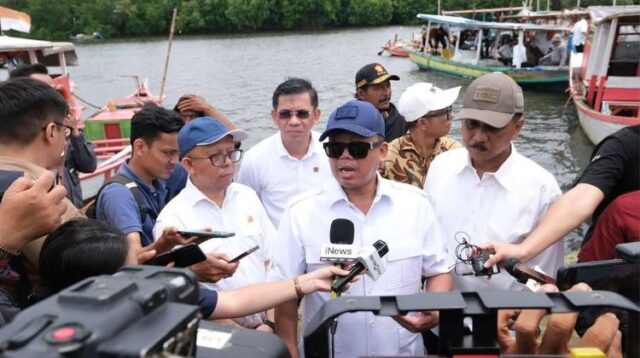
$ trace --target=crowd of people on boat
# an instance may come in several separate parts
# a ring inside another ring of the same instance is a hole
[[[112,274],[124,265],[141,264],[177,245],[198,243],[208,258],[189,268],[201,283],[198,303],[202,317],[230,325],[279,334],[294,357],[304,352],[298,330],[299,312],[303,327],[332,296],[329,292],[333,275],[347,275],[347,269],[323,262],[320,247],[328,242],[333,219],[344,218],[354,223],[353,244],[365,248],[382,239],[387,243],[386,272],[376,280],[364,275],[351,283],[342,296],[384,296],[446,291],[513,290],[528,289],[506,273],[487,278],[474,276],[459,251],[462,244],[492,255],[485,268],[515,257],[552,275],[564,262],[563,237],[593,214],[593,224],[581,260],[608,259],[616,242],[640,240],[638,211],[640,126],[628,127],[602,141],[576,185],[563,195],[553,174],[519,152],[513,143],[527,124],[522,88],[505,74],[493,73],[477,78],[466,88],[460,112],[451,112],[461,88],[442,89],[430,83],[413,83],[399,98],[398,107],[391,102],[391,82],[401,80],[378,63],[364,65],[355,75],[355,96],[331,111],[325,129],[314,130],[322,115],[317,91],[306,78],[289,78],[275,87],[270,116],[277,131],[246,151],[241,144],[249,135],[199,95],[183,95],[172,110],[149,103],[131,118],[131,158],[104,184],[85,215],[69,190],[57,183],[51,171],[62,173],[65,182],[79,170],[70,154],[81,157],[80,130],[73,124],[68,103],[52,86],[31,73],[0,83],[0,180],[4,195],[0,204],[0,224],[5,230],[0,239],[0,313],[4,324],[26,307],[92,275]],[[362,312],[339,317],[333,347],[336,356],[391,355],[424,355],[423,335],[439,324],[439,312],[425,311],[390,318]],[[563,353],[577,315],[552,315],[542,345],[534,344],[541,313],[503,311],[498,329],[502,351],[535,354]],[[596,346],[613,357],[621,355],[621,337],[616,316],[610,313],[600,316],[583,337],[581,345]],[[179,231],[218,230],[236,233],[233,238],[205,240],[181,235]],[[454,122],[460,124],[462,143],[446,136]],[[257,251],[238,261],[231,259],[257,245]],[[545,292],[558,291],[555,286],[542,286]],[[589,290],[589,286],[577,285],[571,290]],[[509,338],[508,327],[518,332]]]
[[[442,24],[429,28],[422,26],[422,44],[419,50],[448,58],[462,58],[459,54],[457,57],[455,51],[465,50],[476,51],[478,46],[478,36],[482,36],[479,60],[494,59],[506,66],[521,68],[540,66],[568,66],[568,53],[572,51],[579,53],[583,51],[588,26],[585,18],[576,17],[572,19],[570,34],[564,34],[559,31],[540,32],[531,30],[521,31],[523,37],[520,41],[516,32],[508,32],[486,29],[464,29],[459,31],[459,35],[453,35],[447,24]]]

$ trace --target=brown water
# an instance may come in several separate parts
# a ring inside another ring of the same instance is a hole
[[[382,45],[396,34],[407,40],[416,27],[382,27],[377,28],[295,33],[278,33],[192,37],[181,37],[178,33],[173,45],[167,81],[165,106],[172,107],[181,94],[194,93],[202,95],[250,134],[245,147],[249,147],[276,131],[270,119],[271,95],[276,86],[289,76],[301,76],[310,79],[319,93],[322,120],[317,129],[323,128],[330,111],[353,97],[355,72],[363,65],[372,62],[380,62],[392,73],[399,75],[401,80],[393,83],[393,100],[397,100],[404,89],[417,81],[430,81],[443,88],[468,85],[469,80],[431,72],[422,72],[407,59],[376,56]],[[585,165],[592,148],[579,127],[575,110],[571,104],[565,105],[569,97],[562,93],[525,92],[526,124],[516,143],[518,150],[553,173],[564,191],[568,188]],[[122,76],[135,75],[149,79],[149,88],[155,94],[159,93],[167,45],[163,38],[83,45],[77,47],[81,66],[70,68],[71,75],[76,84],[76,93],[88,101],[102,106],[111,98],[125,95],[134,90],[134,80]],[[567,243],[568,249],[576,249],[577,239],[584,232],[584,226],[569,236]],[[451,136],[459,140],[459,123],[454,123]],[[459,98],[454,107],[454,113],[461,103]],[[89,107],[85,113],[89,114],[93,111]]]

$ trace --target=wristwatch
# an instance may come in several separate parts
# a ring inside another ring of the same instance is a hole
[[[275,322],[272,321],[268,319],[264,319],[263,322],[263,324],[271,328],[274,333],[276,329]]]

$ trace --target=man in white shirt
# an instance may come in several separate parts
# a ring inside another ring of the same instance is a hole
[[[431,291],[449,291],[453,281],[448,273],[453,262],[446,251],[441,228],[425,195],[415,187],[385,179],[378,175],[377,170],[387,151],[387,143],[383,141],[385,126],[383,117],[373,105],[367,102],[355,100],[346,103],[331,114],[326,130],[319,139],[329,138],[324,147],[335,178],[291,201],[282,218],[278,232],[279,248],[274,253],[273,267],[269,274],[269,281],[310,271],[327,264],[320,261],[321,245],[328,243],[331,223],[335,218],[345,218],[352,221],[355,227],[354,245],[361,248],[370,247],[377,239],[387,242],[389,253],[381,259],[385,262],[386,271],[376,282],[366,276],[353,285],[342,296],[360,296],[405,295],[421,292],[421,278],[426,277],[426,290]],[[433,312],[419,312],[393,318],[376,316],[371,313],[360,312],[342,316],[338,320],[334,347],[335,357],[354,357],[374,355],[424,355],[422,337],[416,333],[438,325],[438,314]],[[296,345],[298,318],[297,302],[293,300],[276,308],[276,323],[280,337],[285,341],[293,357],[298,357],[298,348],[303,352],[302,342]],[[303,328],[325,302],[332,298],[328,293],[308,295],[304,303]]]
[[[537,224],[550,206],[562,194],[554,176],[534,162],[518,153],[512,143],[524,125],[524,102],[522,90],[511,78],[501,73],[494,72],[480,77],[472,82],[467,89],[461,111],[457,117],[462,120],[461,129],[464,147],[444,153],[436,158],[431,165],[424,189],[445,232],[450,254],[455,255],[457,247],[463,236],[471,245],[479,245],[489,241],[516,243],[522,241]],[[525,288],[505,272],[487,278],[459,274],[472,271],[466,265],[458,263],[454,274],[455,288],[462,291],[474,291],[486,289],[497,289],[508,290]],[[563,242],[558,242],[530,261],[529,266],[537,265],[552,276],[563,262]]]
[[[586,18],[582,18],[575,23],[571,30],[571,38],[572,46],[578,54],[583,52],[583,51],[588,29],[588,24]]]
[[[255,246],[259,246],[258,250],[244,258],[233,276],[213,283],[201,283],[206,289],[224,291],[266,281],[267,266],[270,259],[271,244],[275,235],[275,231],[255,192],[250,188],[232,181],[236,162],[242,158],[242,150],[235,147],[234,142],[240,142],[248,136],[245,132],[237,129],[230,130],[219,121],[210,117],[200,117],[186,124],[178,134],[178,144],[183,165],[189,176],[186,187],[161,210],[154,227],[154,236],[160,236],[164,228],[172,225],[180,230],[217,230],[234,232],[235,236],[223,239],[211,239],[199,245],[205,253],[218,252],[225,253],[229,258],[233,258]],[[264,313],[234,318],[235,323],[245,327],[271,331],[271,326]],[[271,311],[269,319],[273,320]]]
[[[327,159],[318,140],[319,134],[311,130],[319,120],[321,112],[318,106],[318,94],[309,81],[299,78],[290,78],[277,87],[273,95],[271,116],[274,123],[279,129],[277,133],[265,139],[247,151],[236,178],[238,182],[251,187],[259,196],[274,226],[277,227],[288,201],[293,197],[305,191],[318,186],[330,179],[331,175]]]

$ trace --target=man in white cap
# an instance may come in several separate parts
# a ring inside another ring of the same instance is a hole
[[[387,155],[380,170],[381,175],[385,178],[417,186],[422,189],[430,164],[436,156],[448,150],[461,147],[460,143],[452,139],[446,137],[451,127],[451,107],[457,98],[461,87],[443,90],[430,83],[421,82],[413,85],[406,89],[399,101],[399,111],[407,120],[408,132],[390,143]]]
[[[539,65],[552,66],[562,66],[566,65],[567,57],[567,49],[565,44],[563,44],[562,37],[560,34],[555,34],[552,39],[553,48],[551,52],[539,59]]]
[[[205,253],[221,252],[232,258],[258,245],[257,251],[244,258],[233,276],[216,282],[201,283],[205,288],[218,291],[235,289],[257,283],[265,282],[268,263],[270,259],[270,242],[275,238],[275,230],[256,194],[250,187],[232,182],[236,164],[242,157],[242,149],[236,148],[235,144],[247,138],[246,132],[236,129],[231,130],[216,119],[209,117],[200,117],[189,122],[178,132],[178,143],[183,166],[189,175],[185,188],[163,208],[158,217],[153,230],[154,236],[159,237],[166,227],[175,227],[180,230],[204,230],[208,229],[233,232],[236,236],[226,239],[211,239],[199,245]],[[272,332],[273,315],[268,318],[264,312],[221,322]]]
[[[463,108],[456,118],[461,119],[461,131],[465,148],[446,152],[436,158],[431,164],[424,189],[429,197],[445,233],[451,255],[455,255],[462,238],[472,245],[480,245],[489,241],[499,241],[509,243],[519,243],[533,230],[550,206],[562,193],[553,175],[531,160],[518,153],[512,143],[524,125],[524,101],[522,89],[508,76],[496,72],[481,76],[468,86],[464,99]],[[472,270],[461,263],[457,263],[454,276],[455,288],[462,291],[475,291],[487,289],[517,290],[525,287],[505,272],[493,276],[490,280],[472,275],[461,275]],[[563,262],[563,242],[558,242],[531,260],[529,264],[533,266],[537,265],[546,272],[552,275]]]

